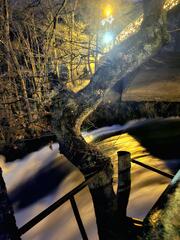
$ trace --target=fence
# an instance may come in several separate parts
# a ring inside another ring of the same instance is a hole
[[[74,196],[78,193],[83,189],[88,186],[88,185],[94,178],[98,173],[97,171],[95,174],[94,174],[79,185],[69,192],[46,209],[37,215],[17,230],[19,236],[21,236],[31,229],[41,221],[65,203],[65,202],[70,201],[73,212],[83,240],[88,240],[88,237],[83,224]],[[159,169],[152,167],[134,159],[129,160],[133,163],[152,171],[156,173],[169,178],[169,179],[173,179],[174,176],[168,173],[164,172]],[[136,219],[133,218],[132,221],[136,226],[142,227],[143,225],[143,221]],[[162,192],[162,195],[155,204],[154,206],[160,205],[163,200],[162,196],[166,193],[169,188],[169,185],[163,194]],[[149,211],[151,212],[154,208],[154,207]],[[14,239],[18,239],[16,238],[11,238]],[[148,215],[150,214],[149,212]]]

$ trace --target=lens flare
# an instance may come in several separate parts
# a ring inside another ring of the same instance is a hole
[[[106,44],[111,43],[113,40],[113,34],[110,32],[106,32],[103,37],[103,43]]]

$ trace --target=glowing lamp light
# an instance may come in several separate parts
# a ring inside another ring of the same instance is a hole
[[[110,17],[112,14],[112,7],[109,5],[108,5],[104,8],[104,12],[103,10],[105,17]]]
[[[103,42],[104,44],[108,44],[112,42],[113,40],[113,34],[110,32],[106,32],[103,37]]]

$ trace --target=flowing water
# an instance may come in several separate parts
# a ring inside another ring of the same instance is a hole
[[[58,144],[53,144],[53,150],[47,147],[29,155],[22,160],[17,160],[10,163],[5,163],[1,157],[0,165],[3,167],[4,177],[10,197],[14,205],[15,213],[17,224],[20,227],[34,216],[47,207],[59,198],[83,181],[83,177],[79,171],[58,152]],[[117,151],[129,151],[132,157],[149,165],[153,166],[169,173],[174,173],[180,168],[180,119],[162,119],[158,120],[144,120],[129,123],[124,126],[116,125],[95,130],[88,133],[82,132],[88,143],[96,140],[96,144],[103,153],[112,158],[114,169],[114,189],[116,192],[117,186]],[[169,179],[132,163],[131,172],[132,184],[130,197],[128,207],[128,215],[132,217],[143,219],[170,181]],[[69,201],[28,232],[21,238],[24,240],[79,240],[81,238]],[[94,240],[98,239],[94,213],[90,194],[86,187],[84,190],[77,194],[75,198],[87,233],[90,240]]]

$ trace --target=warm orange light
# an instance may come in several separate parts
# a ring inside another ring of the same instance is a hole
[[[112,7],[109,5],[107,5],[104,9],[104,11],[103,12],[105,17],[110,17],[112,14]]]

